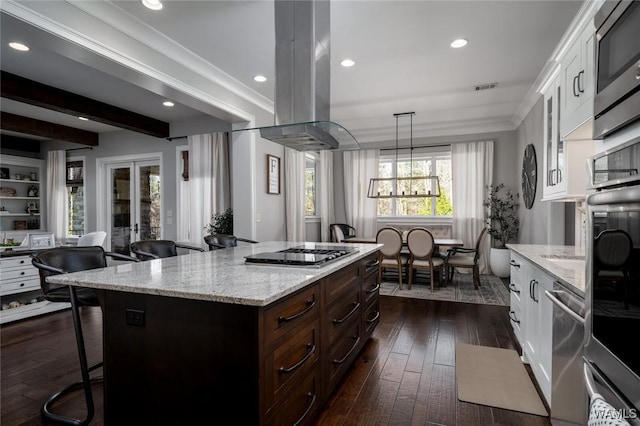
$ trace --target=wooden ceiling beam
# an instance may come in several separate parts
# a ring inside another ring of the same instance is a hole
[[[4,112],[0,112],[0,129],[48,138],[76,143],[91,146],[97,146],[99,141],[99,136],[97,133],[70,127]]]
[[[1,97],[76,116],[84,116],[94,121],[156,137],[165,138],[169,136],[169,123],[136,113],[57,88],[3,71],[0,76]]]

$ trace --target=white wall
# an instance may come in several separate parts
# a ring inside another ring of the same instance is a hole
[[[471,135],[449,136],[422,138],[414,138],[412,146],[436,145],[489,140],[494,140],[494,169],[493,178],[495,183],[502,182],[519,192],[519,170],[514,169],[514,162],[517,156],[516,131],[501,131]],[[346,213],[344,195],[344,179],[342,155],[334,155],[334,186],[336,217],[336,222],[346,222]],[[373,148],[395,148],[395,140],[375,144],[369,147]],[[409,146],[408,142],[399,141],[399,146]]]
[[[69,156],[85,156],[85,180],[86,232],[97,231],[97,189],[96,185],[97,177],[96,160],[102,158],[156,152],[162,153],[161,177],[162,175],[163,238],[175,240],[177,236],[177,228],[175,222],[169,225],[163,223],[168,209],[175,213],[177,209],[176,192],[176,177],[180,172],[176,170],[176,146],[185,144],[186,139],[181,139],[170,141],[124,130],[99,134],[99,146],[70,152]],[[178,136],[208,132],[225,131],[230,130],[230,125],[222,121],[209,117],[199,120],[193,120],[189,123],[180,123],[175,126],[177,133],[173,133],[174,125],[171,126],[172,134]],[[81,145],[59,141],[46,141],[41,143],[41,152],[42,158],[47,159],[47,152],[51,150],[85,148]]]
[[[565,244],[565,235],[549,235],[550,221],[564,221],[566,216],[571,222],[563,228],[573,230],[573,212],[575,208],[575,203],[569,203],[541,201],[543,189],[544,158],[543,109],[543,98],[541,97],[517,129],[517,150],[514,163],[515,182],[521,188],[521,176],[522,160],[526,145],[533,144],[535,149],[537,162],[537,188],[534,203],[531,209],[527,210],[521,197],[519,210],[520,224],[520,234],[517,243],[526,244],[546,244],[550,243]],[[566,240],[572,244],[573,236]],[[566,209],[569,213],[565,215]]]

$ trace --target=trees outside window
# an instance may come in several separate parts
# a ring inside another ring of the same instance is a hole
[[[397,158],[396,153],[388,155],[381,155],[379,162],[379,178],[437,175],[439,179],[441,196],[437,197],[415,198],[398,198],[378,199],[378,216],[414,216],[437,217],[451,217],[453,213],[452,199],[451,195],[452,187],[451,153],[429,153],[413,154],[412,158],[407,154]],[[389,192],[398,193],[409,189],[404,187],[391,188],[391,183],[381,182],[379,188],[381,193]],[[433,187],[423,189],[436,193],[435,180],[427,182]]]

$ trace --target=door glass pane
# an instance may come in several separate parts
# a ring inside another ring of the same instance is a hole
[[[111,212],[111,251],[129,255],[129,245],[131,241],[131,192],[130,188],[131,176],[131,171],[128,166],[123,168],[113,168],[111,171],[111,181],[113,190]]]
[[[139,167],[139,209],[140,219],[139,223],[140,229],[140,233],[139,240],[157,240],[161,238],[161,218],[160,213],[161,209],[160,188],[160,167],[157,165],[143,166]]]

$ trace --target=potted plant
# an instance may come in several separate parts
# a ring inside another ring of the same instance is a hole
[[[489,260],[492,273],[498,277],[505,278],[510,275],[510,268],[509,264],[510,254],[509,250],[506,248],[506,244],[517,238],[519,231],[519,218],[518,220],[519,197],[518,193],[514,193],[503,184],[488,186],[488,198],[482,203],[488,210],[487,223],[489,227],[488,232],[493,238],[493,248],[492,246]]]
[[[212,217],[210,223],[205,226],[205,230],[208,235],[222,234],[227,235],[233,235],[233,212],[231,208],[227,208],[224,212],[220,213],[215,213]]]

